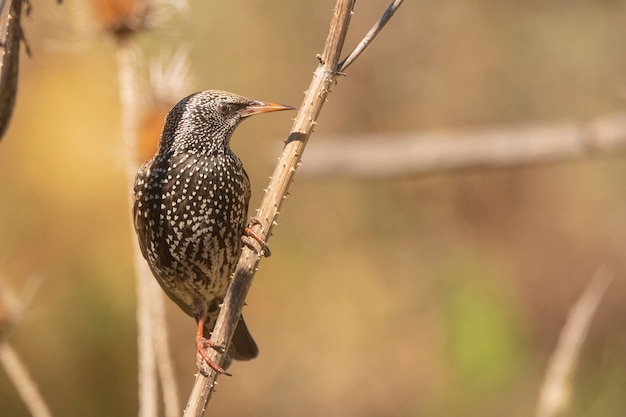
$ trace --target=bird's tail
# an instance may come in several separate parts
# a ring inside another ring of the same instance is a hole
[[[226,359],[225,364],[229,363],[231,359],[240,360],[249,360],[258,356],[259,350],[244,321],[243,317],[241,317],[236,326],[232,341],[228,351],[229,358]],[[205,325],[204,332],[204,338],[210,338],[213,325],[209,328]]]

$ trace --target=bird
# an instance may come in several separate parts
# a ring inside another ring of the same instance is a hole
[[[258,348],[241,316],[238,322],[225,361],[226,365],[222,368],[209,359],[205,349],[209,348],[222,349],[210,343],[210,334],[213,329],[246,236],[258,241],[264,255],[269,256],[268,245],[248,227],[257,220],[246,221],[251,192],[250,180],[239,157],[231,150],[230,139],[240,122],[252,115],[294,109],[290,106],[251,99],[221,90],[207,90],[192,94],[179,101],[167,114],[155,155],[140,167],[135,178],[132,196],[133,202],[133,222],[140,249],[154,276],[168,297],[197,322],[196,343],[199,369],[202,359],[218,373],[224,373],[231,360],[248,360],[258,356]]]

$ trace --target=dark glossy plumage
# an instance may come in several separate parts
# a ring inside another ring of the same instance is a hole
[[[158,282],[170,298],[174,301],[189,315],[204,323],[204,337],[208,338],[214,326],[220,304],[225,294],[240,252],[250,196],[250,182],[241,162],[229,147],[230,137],[241,120],[249,115],[285,109],[290,107],[256,101],[222,91],[211,90],[193,94],[180,101],[168,114],[155,157],[142,166],[136,177],[133,196],[134,223],[141,250]],[[254,358],[258,353],[257,347],[241,318],[237,327],[229,353],[232,358],[241,360]]]

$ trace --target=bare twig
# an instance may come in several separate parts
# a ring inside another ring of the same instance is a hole
[[[35,292],[42,280],[30,278],[27,282],[19,297],[15,297],[1,282],[0,295],[0,334],[0,364],[5,370],[9,378],[15,387],[28,410],[33,417],[51,417],[52,415],[45,401],[40,393],[36,383],[31,377],[25,364],[22,362],[14,348],[2,337],[6,330],[6,327],[14,327],[23,313],[23,312],[30,303]]]
[[[400,6],[404,0],[393,0],[381,17],[361,41],[354,50],[351,51],[348,55],[338,66],[338,71],[341,72],[345,71],[354,61],[369,45],[380,32],[382,29],[391,18],[395,12]]]
[[[257,213],[257,217],[261,224],[256,226],[255,232],[267,241],[283,200],[299,164],[302,153],[331,87],[335,82],[339,57],[348,28],[355,0],[337,0],[324,50],[319,59],[320,63],[314,74],[312,81],[297,115],[286,144]],[[210,340],[217,345],[229,345],[260,258],[252,249],[244,247],[235,271],[231,285],[227,293]],[[205,367],[208,378],[198,372],[184,415],[186,417],[198,417],[203,414],[217,375],[212,369]],[[208,350],[209,357],[218,364],[223,363],[223,356],[215,350]]]
[[[307,152],[306,165],[302,172],[306,177],[325,176],[336,178],[341,176],[371,178],[435,174],[443,172],[468,169],[491,168],[556,163],[626,150],[626,113],[616,113],[596,117],[588,121],[498,128],[479,128],[462,130],[399,134],[380,134],[354,138],[322,138]]]
[[[606,267],[602,267],[596,272],[583,293],[570,312],[560,335],[557,345],[549,362],[547,371],[540,391],[536,413],[536,417],[554,417],[563,411],[569,403],[570,389],[570,384],[581,349],[589,329],[591,321],[602,298],[608,286],[612,280],[612,273]]]
[[[152,288],[155,284],[148,266],[143,257],[135,239],[133,239],[134,263],[137,282],[138,357],[139,409],[138,417],[150,417],[158,415],[158,408],[156,356],[153,340],[154,328],[154,316],[150,304],[155,293]],[[137,102],[136,91],[138,84],[135,73],[137,66],[135,62],[136,55],[131,42],[127,41],[118,42],[118,54],[119,90],[122,112],[122,136],[124,145],[127,150],[126,161],[126,171],[129,191],[133,188],[134,177],[138,167],[133,153],[136,148],[137,138]],[[132,203],[129,196],[129,214]]]

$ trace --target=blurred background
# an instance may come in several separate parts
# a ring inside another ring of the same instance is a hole
[[[568,416],[619,416],[626,410],[626,187],[626,164],[621,154],[610,157],[548,166],[383,179],[296,177],[269,245],[274,256],[261,262],[243,314],[262,351],[256,360],[232,365],[233,378],[222,377],[210,404],[212,416],[532,416],[545,370],[569,311],[599,266],[608,265],[616,275],[593,321],[574,380]],[[67,0],[62,3],[34,1],[32,14],[23,22],[32,57],[22,54],[18,96],[12,122],[0,145],[0,276],[16,292],[35,274],[44,279],[18,326],[6,336],[28,366],[55,416],[136,415],[137,405],[135,291],[128,187],[123,163],[115,43],[93,15],[92,3]],[[318,137],[350,135],[577,120],[622,110],[626,93],[626,1],[413,1],[405,2],[385,30],[334,89],[308,146],[314,148]],[[333,0],[237,2],[193,2],[164,26],[138,35],[147,59],[174,51],[181,42],[188,44],[194,83],[187,92],[219,88],[259,99],[299,105],[322,50],[334,4]],[[284,113],[247,120],[238,130],[231,144],[245,164],[253,185],[252,209],[257,207],[294,116]],[[171,340],[181,401],[185,402],[196,371],[193,340],[195,323],[168,300]],[[387,6],[387,2],[358,2],[346,48],[354,46]],[[5,374],[0,371],[0,403],[3,416],[29,415]]]

